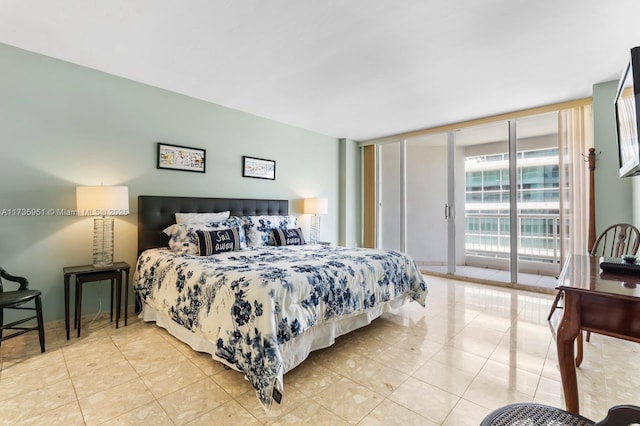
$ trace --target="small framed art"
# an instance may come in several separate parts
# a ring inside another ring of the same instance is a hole
[[[243,177],[249,177],[254,178],[275,180],[276,161],[243,156]]]
[[[183,146],[173,145],[157,142],[157,169],[167,169],[206,173],[205,172],[206,149],[192,148]]]

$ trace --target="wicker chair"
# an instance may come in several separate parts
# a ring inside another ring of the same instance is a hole
[[[21,335],[30,331],[38,331],[41,352],[45,352],[45,338],[42,311],[41,296],[41,292],[37,290],[28,289],[28,281],[25,277],[14,276],[7,273],[4,269],[0,268],[0,345],[4,341]],[[20,319],[7,324],[4,323],[4,309],[21,310],[28,310],[35,311],[35,315]],[[19,284],[19,289],[11,291],[6,291],[3,287],[2,279]],[[22,324],[35,319],[37,323],[36,326],[28,326]],[[22,306],[25,304],[34,300],[35,307]],[[3,335],[5,330],[14,330],[15,332],[7,335]]]
[[[532,403],[515,403],[498,409],[489,414],[482,422],[480,426],[627,426],[640,422],[640,407],[629,405],[620,405],[610,408],[606,417],[599,422],[595,422],[582,416],[573,414],[561,409],[550,406]]]

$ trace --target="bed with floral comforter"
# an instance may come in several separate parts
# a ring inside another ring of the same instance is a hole
[[[422,277],[411,258],[399,252],[314,245],[277,247],[259,247],[211,256],[183,255],[164,248],[146,250],[139,257],[134,278],[134,289],[140,297],[145,310],[150,309],[211,343],[213,357],[242,372],[255,389],[259,400],[267,410],[282,394],[285,369],[284,351],[288,344],[319,326],[375,309],[394,301],[413,300],[424,306],[427,289]]]

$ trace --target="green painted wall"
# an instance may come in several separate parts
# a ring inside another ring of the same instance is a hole
[[[339,244],[348,247],[362,247],[362,209],[361,166],[361,149],[356,141],[345,139],[340,139],[340,211]]]
[[[636,176],[632,178],[632,222],[630,222],[640,229],[640,176]]]
[[[598,154],[595,173],[596,225],[596,236],[609,225],[621,222],[634,223],[634,205],[638,204],[637,197],[635,203],[633,198],[632,183],[638,177],[628,178],[619,178],[619,164],[616,137],[615,113],[613,104],[617,89],[618,81],[612,81],[593,85],[594,146]],[[634,224],[638,225],[637,217]]]
[[[137,195],[170,195],[289,199],[291,213],[299,216],[304,230],[308,229],[308,217],[302,214],[302,198],[320,196],[329,198],[329,214],[322,217],[321,239],[335,243],[339,242],[340,182],[341,173],[351,182],[359,178],[359,170],[340,162],[341,147],[338,139],[283,124],[47,57],[0,44],[0,143],[3,161],[0,170],[0,215],[0,256],[0,265],[15,274],[28,276],[32,286],[43,291],[45,320],[63,319],[63,266],[91,264],[92,218],[53,215],[35,217],[10,216],[11,209],[75,209],[75,187],[81,185],[125,185],[129,187],[131,215],[115,219],[115,258],[136,265]],[[206,174],[156,169],[156,145],[158,141],[207,149]],[[241,158],[243,154],[277,161],[275,181],[245,178],[241,177]],[[108,285],[88,285],[85,292],[84,313],[108,309]],[[344,220],[356,220],[354,214],[343,215]],[[356,224],[350,223],[341,225],[349,230]]]

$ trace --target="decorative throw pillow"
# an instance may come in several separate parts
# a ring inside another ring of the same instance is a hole
[[[273,245],[271,229],[294,229],[298,228],[297,218],[294,216],[263,215],[259,216],[244,216],[242,219],[248,247]]]
[[[230,211],[223,211],[225,212],[207,213],[175,213],[176,224],[191,223],[207,223],[220,222],[229,219],[230,215]]]
[[[169,236],[169,246],[175,253],[183,254],[198,255],[199,251],[197,230],[207,231],[211,231],[237,228],[239,235],[240,249],[247,248],[245,235],[242,226],[242,221],[237,217],[233,216],[223,222],[187,224],[175,224],[168,227],[163,232]]]
[[[272,229],[272,236],[275,246],[298,245],[302,245],[306,244],[301,228],[295,229]]]
[[[232,228],[223,230],[209,231],[197,230],[199,253],[200,256],[209,256],[215,254],[233,251],[238,251],[240,247],[240,241],[238,228]]]

